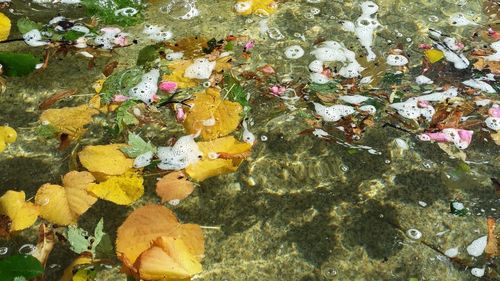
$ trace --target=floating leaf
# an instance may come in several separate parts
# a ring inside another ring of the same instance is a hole
[[[6,52],[0,52],[0,64],[2,65],[5,76],[24,76],[29,74],[34,71],[36,66],[41,60],[37,58],[32,54],[28,53]]]
[[[8,36],[9,37],[11,26],[11,22],[9,18],[4,14],[0,12],[0,42],[3,41],[7,40]]]
[[[38,242],[32,255],[33,256],[38,259],[41,264],[45,268],[46,263],[51,252],[55,244],[55,232],[51,229],[49,230],[45,224],[41,224],[39,228],[39,235]]]
[[[115,118],[116,124],[118,128],[118,132],[124,131],[123,130],[125,125],[135,125],[139,123],[139,122],[135,116],[129,111],[136,103],[136,101],[132,100],[127,100],[127,101],[121,104],[116,110],[116,116]]]
[[[81,105],[77,107],[66,107],[58,109],[49,109],[43,112],[40,117],[40,120],[44,125],[49,124],[56,128],[60,132],[68,135],[74,138],[76,138],[84,134],[85,131],[84,126],[88,124],[92,121],[92,116],[97,114],[100,112],[98,110],[91,108],[87,105]]]
[[[119,176],[111,176],[105,181],[98,184],[91,184],[87,189],[89,192],[102,199],[107,200],[120,205],[128,205],[134,202],[142,196],[144,192],[143,181],[143,177],[133,172],[128,172],[124,174]]]
[[[248,101],[247,98],[247,94],[244,89],[241,85],[238,80],[236,80],[233,76],[228,74],[224,76],[224,90],[225,96],[226,96],[231,100],[239,103],[244,109],[248,109],[249,111],[250,106]]]
[[[88,254],[84,254],[82,255],[81,255],[72,262],[64,271],[63,275],[59,281],[74,281],[73,276],[74,278],[74,276],[73,272],[77,271],[79,267],[80,267],[92,264],[92,257]]]
[[[25,195],[24,191],[18,191],[8,190],[0,199],[0,214],[8,216],[12,222],[10,228],[11,231],[17,231],[25,229],[29,227],[34,224],[40,212],[39,207],[30,202],[25,202]]]
[[[86,191],[86,189],[95,179],[91,173],[87,172],[82,172],[72,171],[63,176],[63,186],[50,184],[45,184],[39,188],[35,197],[36,204],[40,206],[40,215],[45,219],[55,224],[64,225],[76,224],[78,218],[90,208],[97,200],[97,199]]]
[[[82,0],[81,3],[86,9],[87,14],[98,17],[106,24],[117,24],[123,26],[130,26],[138,23],[143,20],[142,9],[143,11],[144,5],[142,1],[132,0],[110,0],[104,1],[86,0]],[[123,8],[135,9],[136,13],[132,15],[125,15],[119,12]]]
[[[84,252],[90,252],[95,256],[97,246],[100,244],[101,240],[105,233],[103,231],[103,219],[101,218],[96,227],[94,231],[94,235],[92,236],[88,234],[88,232],[82,229],[75,226],[69,226],[67,232],[67,238],[70,244],[71,250],[76,253],[80,254]]]
[[[187,279],[202,271],[202,266],[196,257],[192,254],[187,246],[182,239],[162,236],[155,240],[150,248],[141,254],[136,264],[140,278],[146,280],[170,280]]]
[[[12,256],[7,257],[0,260],[0,275],[2,278],[2,280],[15,280],[15,278],[20,277],[27,279],[33,278],[43,274],[43,268],[40,262],[34,257],[30,255],[21,255],[17,254]]]
[[[37,23],[27,18],[21,18],[17,20],[16,24],[18,29],[21,34],[24,34],[32,30],[42,28],[42,24]]]
[[[209,88],[204,92],[196,94],[194,100],[190,102],[191,108],[187,114],[184,124],[185,129],[187,130],[188,134],[196,134],[201,131],[201,137],[206,140],[210,140],[225,136],[234,131],[238,126],[241,119],[242,107],[239,103],[223,100],[218,90],[214,88]]]
[[[0,152],[4,151],[8,144],[15,142],[17,138],[17,132],[12,128],[8,126],[0,126]]]
[[[82,165],[91,172],[107,175],[122,175],[133,167],[133,160],[126,157],[120,149],[121,149],[127,146],[124,144],[111,144],[107,145],[86,146],[82,151],[78,153],[79,159]]]
[[[147,152],[155,152],[156,148],[149,142],[144,141],[140,136],[131,132],[129,132],[128,139],[128,146],[126,147],[121,148],[121,151],[125,153],[128,157],[134,158],[138,157],[138,156]]]
[[[495,143],[496,145],[500,145],[500,130],[499,132],[493,133],[491,133],[491,137]]]
[[[178,60],[170,63],[168,67],[171,72],[168,74],[163,75],[162,80],[165,81],[177,82],[177,88],[182,89],[187,88],[194,87],[198,85],[198,81],[188,78],[184,77],[185,70],[193,63],[189,60]]]
[[[142,80],[142,76],[145,72],[139,67],[133,67],[114,73],[105,79],[98,92],[96,88],[96,90],[100,95],[103,103],[110,103],[114,95],[128,95],[129,90],[138,84]]]
[[[185,198],[193,192],[194,188],[193,183],[189,181],[182,171],[178,171],[167,174],[163,177],[157,182],[156,187],[156,192],[163,202],[174,200],[181,200]]]
[[[198,36],[194,37],[186,37],[178,39],[174,42],[165,42],[165,47],[172,50],[175,52],[182,52],[184,57],[189,58],[199,57],[204,55],[203,49],[208,47],[208,43],[206,38]],[[170,69],[170,64],[169,67]]]
[[[236,6],[236,12],[241,15],[248,15],[253,14],[267,16],[276,12],[277,10],[277,3],[273,0],[237,0]]]
[[[118,257],[126,264],[131,265],[135,263],[140,254],[149,249],[153,241],[162,236],[182,239],[191,254],[196,257],[198,261],[201,261],[204,251],[204,241],[202,231],[199,225],[191,224],[180,224],[172,211],[164,206],[158,205],[147,205],[133,211],[118,229],[116,244],[116,249]]]
[[[424,52],[424,54],[427,59],[430,63],[435,63],[439,61],[444,58],[444,54],[442,51],[435,49],[429,49]]]
[[[243,161],[245,157],[227,157],[230,155],[240,155],[249,152],[251,148],[251,144],[237,141],[233,136],[228,136],[226,137],[207,142],[199,142],[197,143],[200,150],[203,154],[202,160],[190,165],[186,168],[186,172],[193,180],[202,181],[210,177],[232,172],[236,171],[238,167]],[[220,154],[219,158],[214,159],[210,159],[209,154],[215,154]]]

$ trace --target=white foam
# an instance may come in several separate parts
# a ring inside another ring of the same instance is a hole
[[[360,104],[364,102],[369,99],[368,97],[360,95],[346,95],[342,96],[338,96],[340,100],[350,104]]]
[[[152,70],[144,74],[142,78],[141,82],[129,90],[129,96],[140,100],[149,105],[153,102],[154,96],[158,90],[158,81],[160,74],[159,69],[152,69]]]
[[[491,44],[490,45],[491,48],[495,50],[495,53],[484,57],[485,60],[490,61],[500,61],[500,40],[495,42],[494,42]]]
[[[497,131],[499,131],[500,129],[500,118],[498,117],[487,117],[485,121],[486,126],[492,130]]]
[[[286,58],[291,59],[296,59],[300,58],[304,55],[304,51],[302,47],[298,45],[293,45],[288,47],[287,47],[284,52]]]
[[[144,34],[148,35],[148,38],[156,42],[160,42],[168,40],[172,38],[173,34],[171,31],[164,31],[162,26],[154,25],[146,25],[143,30]]]
[[[487,236],[485,235],[475,240],[467,247],[467,251],[471,256],[478,257],[482,255],[486,246],[487,242]]]
[[[459,250],[458,252],[458,247],[454,247],[454,248],[447,249],[444,253],[447,257],[452,258],[456,257],[457,255],[458,257]]]
[[[429,78],[423,75],[420,75],[416,77],[416,83],[420,85],[425,84],[433,84],[433,81]]]
[[[201,151],[200,151],[198,146],[194,140],[195,136],[191,135],[187,135],[182,137],[178,139],[174,146],[170,147],[158,147],[157,155],[161,162],[158,164],[158,168],[165,170],[180,170],[185,168],[191,164],[193,164],[199,161],[202,155]]]
[[[133,164],[134,168],[142,168],[147,166],[151,164],[151,161],[153,157],[153,153],[152,151],[148,151],[136,157]]]
[[[184,77],[194,79],[208,79],[210,76],[212,72],[215,67],[216,63],[215,61],[209,61],[208,59],[204,58],[199,58],[194,60],[194,61],[191,65],[186,68],[184,75]]]
[[[316,113],[322,117],[324,121],[329,122],[335,122],[339,120],[343,117],[353,114],[355,111],[353,107],[345,105],[333,105],[328,107],[320,104],[318,103],[314,103]]]
[[[34,29],[24,34],[23,35],[24,42],[28,45],[33,47],[37,47],[46,45],[49,43],[46,41],[44,41],[43,42],[41,33],[38,29]]]
[[[320,60],[313,60],[309,65],[308,67],[311,72],[320,73],[323,71],[323,62]]]
[[[329,82],[331,80],[328,77],[320,73],[311,73],[310,76],[310,80],[314,83],[321,84],[325,84]]]
[[[495,89],[489,84],[479,79],[468,79],[470,80],[463,81],[462,84],[473,88],[478,89],[487,93],[493,94],[491,93],[496,93]]]
[[[461,26],[474,25],[478,25],[478,24],[468,19],[462,13],[459,13],[451,15],[449,21],[452,26]]]
[[[401,55],[389,54],[386,59],[386,63],[392,66],[403,66],[407,64],[408,64],[408,59],[404,56]]]

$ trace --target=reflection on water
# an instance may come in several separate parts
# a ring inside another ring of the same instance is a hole
[[[405,129],[377,124],[367,129],[359,140],[349,143],[336,125],[324,124],[328,137],[320,138],[309,132],[311,126],[301,112],[313,113],[311,100],[318,101],[316,96],[284,99],[267,94],[268,86],[250,80],[244,82],[251,96],[250,129],[257,139],[251,158],[232,174],[211,178],[201,183],[191,196],[172,208],[180,220],[219,228],[205,228],[206,249],[202,273],[193,280],[409,280],[412,276],[422,280],[474,280],[469,267],[485,268],[490,262],[483,257],[471,259],[465,248],[475,239],[486,234],[486,216],[500,216],[500,200],[489,178],[500,178],[499,151],[486,130],[477,130],[467,152],[467,162],[451,157],[434,143],[421,141]],[[255,41],[252,58],[240,66],[239,72],[252,71],[265,64],[271,64],[277,73],[274,82],[278,84],[308,83],[310,74],[307,66],[314,58],[310,53],[316,43],[331,39],[342,43],[353,52],[364,70],[363,76],[373,76],[371,86],[361,87],[365,93],[379,93],[384,73],[398,70],[384,63],[391,49],[402,49],[409,60],[403,84],[413,83],[421,71],[422,51],[418,45],[428,41],[428,28],[434,28],[463,42],[469,50],[493,42],[484,33],[489,25],[499,30],[499,20],[494,1],[377,1],[380,26],[376,30],[371,53],[367,53],[359,34],[345,31],[340,22],[355,21],[361,14],[360,1],[298,0],[279,1],[277,13],[268,17],[238,16],[232,9],[235,1],[173,1],[151,1],[145,15],[146,23],[164,25],[178,38],[195,35],[207,38],[224,38],[228,35],[246,35]],[[138,44],[114,50],[111,57],[101,57],[95,60],[95,66],[89,70],[86,59],[72,55],[53,57],[47,70],[24,78],[9,78],[6,92],[0,95],[0,122],[18,128],[19,139],[6,153],[0,154],[0,188],[25,191],[30,198],[42,183],[55,182],[70,169],[67,163],[72,151],[55,151],[56,140],[41,140],[33,129],[39,115],[38,104],[52,93],[70,87],[79,89],[79,95],[61,102],[59,106],[79,104],[88,99],[104,65],[114,58],[125,68],[134,65],[140,49],[151,43],[140,35],[144,25],[140,24],[125,31],[138,36]],[[90,230],[103,215],[106,230],[114,240],[116,229],[126,217],[122,207],[101,201],[79,220],[81,226]],[[12,1],[13,17],[29,16],[44,22],[59,13],[72,17],[82,16],[83,11],[63,6],[27,6],[26,1]],[[57,247],[48,262],[47,280],[56,280],[74,255],[63,247]],[[18,251],[37,234],[26,230],[13,240],[1,242],[1,251]],[[109,142],[110,135],[92,124],[88,134],[79,146]],[[471,75],[446,67],[450,73],[432,77],[437,87]],[[465,218],[451,214],[449,205],[452,200],[459,200],[470,212]],[[304,56],[295,60],[286,59],[284,52],[286,48],[297,44],[306,51]],[[127,280],[116,268],[99,273],[98,280]],[[146,179],[146,195],[139,204],[159,201],[152,193],[155,178]],[[21,42],[0,45],[3,50],[29,50]],[[444,251],[458,246],[458,259],[451,260],[444,256]],[[498,280],[498,267],[490,266],[487,280]],[[165,139],[164,135],[150,127],[152,138]],[[339,94],[351,93],[346,84]],[[498,93],[488,97],[498,103]],[[462,26],[463,17],[472,22]],[[426,90],[417,86],[414,91]]]

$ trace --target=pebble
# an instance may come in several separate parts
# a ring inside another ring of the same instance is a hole
[[[475,240],[467,247],[467,251],[471,256],[478,257],[482,255],[486,246],[487,242],[487,236],[485,235]]]

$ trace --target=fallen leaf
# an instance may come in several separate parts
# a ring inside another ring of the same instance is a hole
[[[147,205],[137,209],[132,212],[118,229],[117,233],[116,248],[117,256],[129,267],[134,264],[139,256],[145,251],[150,248],[152,242],[158,238],[163,236],[182,239],[191,254],[200,262],[204,253],[204,240],[202,231],[199,225],[191,224],[180,224],[172,211],[164,206],[158,205]]]
[[[0,237],[8,237],[10,234],[12,222],[12,220],[6,215],[1,214],[0,217]]]
[[[244,159],[239,157],[231,159],[226,159],[220,158],[210,159],[209,155],[215,154],[231,154],[236,155],[248,152],[251,148],[251,144],[240,142],[232,136],[228,136],[211,141],[205,142],[199,142],[197,143],[200,150],[203,154],[202,160],[190,165],[186,168],[186,172],[193,180],[202,181],[210,177],[233,172],[237,170],[237,169]],[[226,156],[225,158],[230,158]]]
[[[0,12],[0,42],[3,41],[7,40],[9,36],[11,27],[11,22],[9,18],[4,14]]]
[[[258,15],[267,16],[276,12],[277,10],[277,3],[273,0],[237,0],[236,6],[236,12],[240,15],[248,15],[253,14]],[[242,8],[237,8],[241,5]]]
[[[63,275],[59,281],[73,281],[74,272],[77,273],[78,268],[92,264],[93,261],[90,253],[84,253],[75,259],[64,271]]]
[[[100,198],[114,203],[120,205],[128,205],[134,202],[140,198],[144,194],[143,179],[141,175],[131,171],[119,176],[111,176],[107,178],[107,180],[98,184],[90,184],[87,189],[90,193]]]
[[[430,49],[423,52],[428,61],[433,64],[439,61],[444,58],[444,53],[441,51],[437,49]]]
[[[54,231],[47,229],[46,224],[41,224],[39,228],[39,235],[38,242],[32,255],[34,257],[39,261],[44,268],[45,268],[48,258],[55,244],[55,235]],[[37,281],[45,280],[43,275],[35,279]]]
[[[39,188],[35,197],[35,203],[40,206],[40,216],[53,223],[61,225],[65,225],[76,224],[78,218],[90,208],[97,200],[97,198],[88,193],[85,189],[96,180],[90,172],[83,172],[71,171],[64,176],[62,181],[63,186],[50,184],[44,184]]]
[[[128,146],[125,144],[110,144],[108,145],[86,146],[83,150],[78,153],[79,159],[82,164],[89,172],[107,175],[121,175],[133,168],[133,159],[127,158],[121,149]]]
[[[0,199],[0,214],[8,216],[12,221],[10,229],[12,231],[17,231],[25,229],[29,227],[35,223],[40,212],[39,207],[30,202],[25,202],[25,195],[24,191],[19,191],[8,190]]]
[[[12,128],[8,126],[0,126],[0,152],[3,152],[8,144],[15,142],[17,138],[17,132]]]
[[[189,134],[196,134],[200,131],[202,139],[207,140],[213,140],[227,135],[237,129],[241,119],[242,107],[239,103],[226,100],[223,100],[218,90],[214,88],[209,88],[204,92],[196,94],[194,100],[190,101],[191,108],[188,112],[185,120],[183,124]]]
[[[499,246],[495,232],[495,227],[496,223],[495,218],[491,217],[487,217],[487,244],[485,248],[485,252],[489,258],[492,258],[498,255],[499,251]]]
[[[172,50],[175,52],[182,52],[184,57],[189,58],[199,57],[204,55],[203,48],[208,48],[207,39],[203,37],[195,36],[197,37],[186,37],[178,39],[174,43],[170,42],[166,42],[165,45],[167,48]]]
[[[198,260],[189,250],[189,249],[182,239],[162,236],[158,238],[154,241],[149,249],[142,253],[136,263],[136,267],[138,271],[140,278],[146,280],[170,280],[187,279],[202,271],[202,265]]]
[[[66,90],[58,92],[52,95],[48,98],[46,99],[39,105],[39,109],[44,110],[48,108],[58,101],[64,98],[74,95],[77,91],[77,89],[69,89],[71,90]]]
[[[486,60],[482,57],[478,57],[476,62],[473,64],[475,69],[479,70],[488,69],[494,74],[496,75],[500,75],[500,61],[494,61]]]
[[[161,199],[162,199],[162,203],[173,200],[181,200],[185,198],[193,192],[194,188],[193,183],[189,181],[182,171],[176,171],[166,175],[157,182],[156,187],[156,192]]]
[[[192,60],[179,60],[168,63],[168,67],[171,72],[170,74],[166,74],[162,76],[162,81],[169,81],[177,83],[177,88],[181,89],[194,87],[198,85],[197,81],[183,76],[184,75],[186,68],[192,64]]]
[[[40,117],[40,121],[44,124],[49,124],[56,128],[60,133],[64,133],[72,137],[72,138],[76,138],[84,134],[85,131],[84,126],[88,124],[92,121],[92,116],[98,114],[99,111],[85,104],[77,107],[66,107],[58,109],[49,109],[43,112]]]
[[[494,141],[496,145],[500,145],[500,130],[499,132],[493,133],[491,133],[491,137]]]

